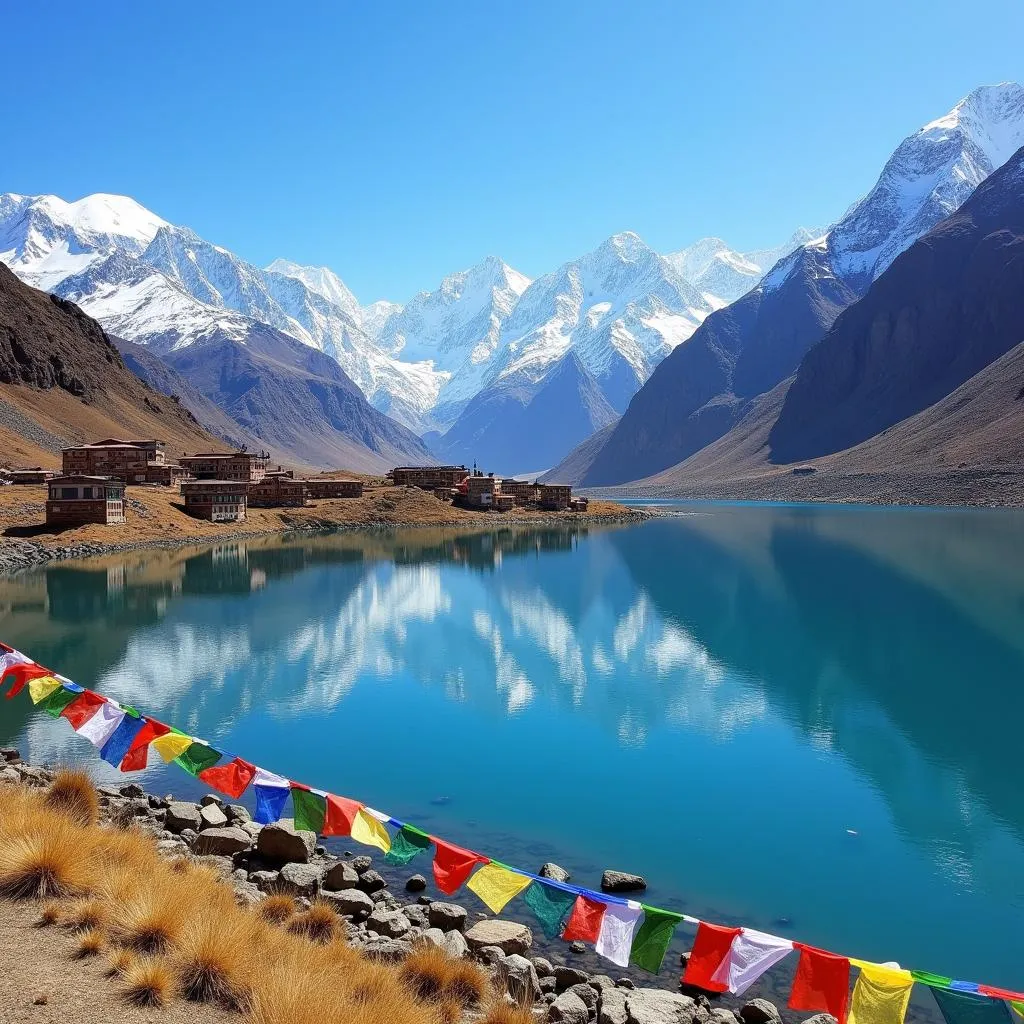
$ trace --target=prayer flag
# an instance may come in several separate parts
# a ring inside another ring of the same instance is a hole
[[[253,778],[256,770],[254,766],[240,758],[236,757],[226,764],[219,764],[201,771],[198,777],[219,791],[235,799],[240,798]]]
[[[952,989],[934,988],[932,994],[947,1024],[1008,1024],[1012,1019],[1005,1003],[1000,1000],[969,992]]]
[[[290,792],[290,787],[287,779],[269,772],[261,768],[257,768],[253,783],[256,801],[254,820],[262,825],[279,821]]]
[[[78,734],[90,740],[97,749],[101,749],[120,724],[125,717],[125,712],[117,705],[106,700],[88,720],[83,723],[77,730]]]
[[[105,698],[89,690],[85,690],[82,694],[61,712],[61,716],[67,719],[77,732],[106,702]]]
[[[376,847],[386,854],[391,849],[391,841],[390,836],[386,829],[373,810],[364,806],[357,813],[353,822],[351,832],[351,838],[363,844]]]
[[[644,919],[635,936],[630,955],[630,962],[651,973],[658,974],[676,927],[683,918],[683,915],[662,910],[642,904]]]
[[[841,1024],[845,1024],[849,999],[849,986],[850,964],[848,959],[799,943],[794,943],[794,947],[801,953],[788,1005],[790,1009],[813,1012],[828,1012]]]
[[[100,757],[113,767],[117,767],[130,748],[135,737],[145,725],[141,719],[126,714],[100,750]]]
[[[73,691],[62,685],[60,689],[54,691],[40,703],[40,707],[53,718],[59,718],[67,706],[79,698],[81,691]]]
[[[53,675],[45,675],[34,678],[29,681],[29,694],[33,704],[38,704],[53,692],[62,686],[61,682]]]
[[[500,913],[508,903],[530,885],[530,877],[513,871],[500,864],[492,862],[481,867],[467,883],[469,889],[475,892],[491,910],[495,914]]]
[[[595,947],[598,954],[621,967],[628,967],[634,934],[642,912],[641,904],[629,900],[626,905],[608,903],[602,919],[600,931]]]
[[[723,985],[733,994],[742,995],[768,970],[787,956],[794,949],[792,941],[752,929],[742,928],[731,944],[726,958],[712,976],[714,981]]]
[[[1011,1002],[1024,1000],[1024,993],[979,983],[978,988],[979,993],[985,995],[1006,1000]]]
[[[197,776],[201,772],[217,763],[221,758],[221,754],[202,741],[194,739],[192,743],[174,760],[177,764],[192,775]]]
[[[193,742],[192,737],[176,731],[172,729],[169,733],[154,739],[151,745],[156,750],[166,764],[173,761],[189,749]]]
[[[435,844],[435,854],[433,864],[433,874],[437,885],[441,892],[447,895],[453,895],[466,880],[476,865],[488,863],[488,858],[432,837]]]
[[[1010,1005],[1016,1014],[1024,1018],[1024,1001],[1011,1000]]]
[[[915,980],[909,971],[873,964],[863,964],[854,988],[848,1020],[850,1024],[903,1024]]]
[[[4,647],[3,652],[0,656],[0,683],[8,669],[20,664],[30,664],[33,662],[27,656],[13,649]]]
[[[327,806],[323,834],[327,836],[347,836],[351,835],[356,816],[363,805],[356,801],[328,794],[327,799]]]
[[[407,824],[402,826],[392,840],[391,847],[385,858],[386,863],[394,865],[406,865],[416,856],[430,847],[431,841],[428,835],[413,826]]]
[[[294,823],[297,830],[311,831],[319,835],[323,830],[326,813],[326,795],[321,795],[299,784],[292,782],[291,790],[294,812]]]
[[[726,961],[733,941],[741,932],[741,928],[732,928],[710,924],[702,921],[698,924],[698,929],[685,972],[681,980],[684,984],[696,987],[712,992],[724,992],[727,986],[713,978],[720,967]]]
[[[123,759],[119,769],[123,772],[142,770],[147,766],[149,745],[155,740],[170,733],[170,727],[153,719],[146,718],[144,722],[142,729],[137,733]]]
[[[575,903],[576,893],[536,880],[525,892],[524,901],[531,908],[538,919],[545,935],[551,940],[561,935],[564,925],[564,921]]]
[[[10,666],[4,671],[3,676],[0,680],[0,686],[9,682],[10,688],[7,694],[7,699],[11,699],[19,694],[29,680],[52,675],[50,671],[32,662],[25,662]]]
[[[594,944],[599,938],[603,918],[608,904],[602,901],[591,899],[581,894],[577,897],[572,911],[566,923],[562,936],[565,941],[580,940]]]
[[[948,977],[935,974],[930,972],[911,970],[911,974],[914,980],[931,987],[949,988],[952,983],[952,979]]]

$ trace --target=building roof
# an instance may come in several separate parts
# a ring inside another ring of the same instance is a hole
[[[77,483],[99,483],[121,487],[125,486],[123,481],[108,476],[75,474],[57,476],[49,481],[52,484]]]
[[[223,486],[241,487],[246,488],[253,485],[249,481],[220,479],[206,479],[202,480],[186,480],[181,482],[181,486],[191,488],[200,487]]]

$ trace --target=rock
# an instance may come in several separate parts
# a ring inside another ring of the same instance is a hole
[[[539,987],[541,993],[550,993],[555,994],[556,986],[555,979],[549,976],[539,978]]]
[[[428,927],[429,923],[426,909],[420,905],[415,904],[402,908],[412,925],[417,926],[424,929]]]
[[[531,963],[534,967],[539,977],[543,977],[553,976],[553,968],[549,959],[540,956],[531,958]]]
[[[626,1006],[627,990],[617,987],[607,990],[603,990],[599,995],[598,1024],[627,1024],[627,1011]],[[630,982],[630,988],[634,987]]]
[[[219,855],[202,854],[202,855],[197,854],[193,856],[193,862],[200,867],[205,867],[215,872],[223,878],[229,878],[232,874],[234,866],[230,857]]]
[[[598,992],[588,983],[580,983],[570,987],[565,991],[575,993],[581,999],[588,1008],[588,1013],[596,1012],[598,1004]]]
[[[493,919],[476,922],[466,933],[466,940],[472,950],[492,945],[498,947],[507,955],[514,953],[524,953],[532,946],[533,938],[531,930],[525,925],[510,921]]]
[[[627,1024],[693,1024],[696,1008],[696,1002],[688,996],[657,989],[637,989],[628,993],[626,998]]]
[[[475,959],[479,962],[485,965],[494,965],[506,958],[504,953],[498,946],[484,946],[475,950]]]
[[[258,838],[263,826],[258,823],[251,821],[236,821],[235,824],[246,832],[254,839]]]
[[[739,1011],[739,1015],[745,1024],[769,1024],[769,1022],[781,1022],[780,1012],[772,1002],[763,998],[755,998],[743,1005]]]
[[[501,960],[499,976],[506,992],[511,995],[518,1005],[529,1006],[533,1004],[541,993],[538,973],[532,962],[519,954],[512,954]]]
[[[820,1013],[806,1019],[802,1024],[837,1024],[837,1020],[832,1015],[825,1013]]]
[[[469,958],[469,947],[463,933],[457,930],[453,930],[443,933],[443,937],[441,947],[451,959],[458,960]]]
[[[607,870],[602,874],[601,884],[602,891],[610,893],[623,893],[644,891],[647,887],[645,879],[641,876],[613,870]]]
[[[583,954],[588,952],[587,947],[585,943],[578,940],[576,940],[570,943],[570,951],[576,954]]]
[[[371,868],[372,862],[372,858],[367,855],[361,855],[353,858],[350,862],[352,867],[360,874],[361,874]]]
[[[556,980],[558,991],[561,992],[576,984],[589,982],[589,977],[588,973],[580,969],[563,965],[555,965],[552,972]]]
[[[355,887],[360,878],[349,862],[339,861],[331,865],[325,874],[323,883],[324,887],[334,891],[339,891]]]
[[[195,804],[178,801],[171,801],[167,808],[165,820],[165,828],[169,831],[179,834],[187,830],[198,833],[201,826],[201,818],[199,808]]]
[[[339,914],[347,915],[357,918],[365,918],[374,911],[375,905],[367,894],[357,889],[348,889],[337,892],[326,890],[321,890],[320,897],[332,903]]]
[[[589,980],[590,986],[600,993],[605,990],[614,989],[615,983],[613,979],[607,975],[600,974],[591,976]]]
[[[223,801],[219,795],[208,793],[203,796],[199,802],[201,807],[212,806],[223,807]]]
[[[616,987],[621,989],[632,990],[636,988],[635,982],[629,978],[621,978],[616,980]]]
[[[230,804],[225,808],[225,812],[230,822],[236,824],[252,822],[252,818],[249,811],[245,806],[238,804]]]
[[[19,750],[14,747],[2,747],[0,750],[0,760],[9,763],[19,763],[21,760],[21,756]]]
[[[564,883],[569,881],[571,877],[570,873],[560,866],[552,862],[548,862],[543,864],[538,873],[539,876],[545,878]]]
[[[544,992],[541,996],[541,1003],[550,1006],[558,996],[552,991],[550,992]]]
[[[279,891],[296,896],[314,897],[320,889],[323,876],[323,866],[291,862],[284,865],[280,871],[277,886]]]
[[[280,872],[275,870],[258,870],[249,872],[248,880],[253,883],[263,892],[271,892],[276,890],[278,881],[280,876]]]
[[[141,786],[137,783],[129,783],[120,787],[119,791],[120,795],[129,798],[145,798],[145,793]]]
[[[378,906],[370,915],[366,922],[367,929],[381,935],[391,938],[398,938],[406,934],[411,928],[409,919],[400,910],[386,910]]]
[[[262,892],[253,883],[245,881],[236,881],[233,886],[235,894],[235,901],[241,906],[255,906],[262,900],[263,896]]]
[[[291,822],[284,820],[266,825],[260,830],[257,845],[257,852],[269,860],[278,863],[307,863],[313,854],[317,839],[313,832],[297,831]]]
[[[177,838],[172,839],[164,839],[157,841],[156,846],[157,851],[160,856],[166,858],[177,856],[183,853],[187,850],[187,846]]]
[[[722,1007],[716,1007],[710,1010],[709,1019],[710,1024],[737,1024],[741,1020],[733,1010]]]
[[[364,943],[362,947],[363,954],[373,960],[388,963],[397,963],[405,959],[411,951],[411,944],[401,940],[377,936]]]
[[[5,766],[0,772],[0,779],[8,783],[18,785],[21,781],[21,777],[19,774],[13,767]]]
[[[468,914],[465,908],[445,902],[432,902],[427,906],[428,920],[431,927],[439,928],[444,932],[456,930],[461,932],[465,930]]]
[[[197,831],[190,828],[181,831],[180,838],[186,842],[190,846],[194,842],[198,835]]]
[[[422,932],[421,938],[424,942],[429,943],[439,948],[443,948],[445,933],[438,928],[428,928]]]
[[[548,1020],[562,1024],[588,1024],[589,1018],[589,1010],[585,1003],[574,992],[564,992],[551,1003],[548,1012]]]
[[[358,878],[357,887],[367,893],[372,894],[385,888],[387,884],[386,881],[377,871],[368,869],[360,873]]]
[[[198,834],[192,845],[192,851],[198,855],[230,856],[241,851],[248,849],[252,841],[250,836],[242,829],[231,827],[210,827]]]
[[[379,890],[371,894],[371,898],[377,905],[389,910],[394,910],[401,909],[400,903],[396,897],[386,889]]]
[[[218,804],[210,803],[201,807],[200,812],[200,816],[201,820],[200,829],[204,830],[208,828],[222,828],[228,825],[228,819]]]
[[[413,892],[421,892],[427,887],[427,879],[421,874],[415,874],[408,879],[405,884],[406,891]]]

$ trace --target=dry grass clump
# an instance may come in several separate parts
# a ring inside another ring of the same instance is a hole
[[[314,901],[308,910],[294,918],[287,927],[292,933],[304,936],[314,942],[321,944],[327,944],[333,941],[340,935],[341,923],[337,913],[329,903],[319,899]]]
[[[109,957],[107,976],[112,977],[125,975],[129,968],[136,964],[139,959],[138,955],[128,947],[118,947],[113,950]]]
[[[124,993],[127,1000],[133,1004],[142,1007],[162,1007],[173,998],[175,991],[175,980],[173,971],[167,964],[159,960],[150,958],[136,958],[123,970]]]
[[[260,902],[257,909],[259,916],[273,924],[282,924],[288,921],[295,914],[296,904],[293,896],[283,893],[273,893]]]
[[[223,914],[211,915],[190,921],[175,944],[173,961],[181,993],[188,999],[198,1002],[215,1003],[229,1009],[238,1009],[245,1000],[258,930],[254,916],[242,913],[238,915]]]
[[[101,928],[89,928],[82,932],[79,942],[74,954],[76,959],[82,959],[98,955],[103,949],[107,938]]]
[[[156,873],[148,878],[135,878],[120,886],[112,886],[106,890],[105,897],[112,906],[111,927],[116,940],[142,954],[153,954],[163,952],[180,937],[187,920],[191,901],[184,899],[183,886],[176,884],[177,878],[169,872],[165,874]]]
[[[84,827],[96,824],[99,817],[99,797],[91,777],[84,771],[77,769],[62,769],[57,772],[45,798],[46,805],[65,815],[78,824]]]
[[[36,922],[36,927],[47,927],[55,924],[61,919],[62,907],[61,903],[55,900],[51,900],[45,904],[41,909],[39,918]]]
[[[71,822],[58,815],[38,814],[27,819],[23,830],[15,834],[5,832],[0,843],[0,895],[18,899],[74,896],[86,892],[90,882],[88,856],[89,844]]]
[[[453,960],[444,951],[430,943],[420,943],[400,967],[400,975],[412,993],[420,1000],[440,1003],[455,1002],[462,1010],[480,1005],[490,990],[490,983],[481,969],[471,962]]]
[[[465,1008],[474,1008],[482,1002],[490,990],[490,984],[488,978],[476,964],[469,961],[452,961],[452,970],[443,992],[444,998],[456,1000]]]
[[[74,901],[65,912],[63,918],[65,924],[74,930],[85,931],[101,927],[105,924],[107,917],[107,911],[105,905],[95,897]]]
[[[494,1001],[487,1009],[485,1014],[476,1024],[535,1024],[535,1019],[531,1010],[528,1006],[514,1006],[502,1001]]]

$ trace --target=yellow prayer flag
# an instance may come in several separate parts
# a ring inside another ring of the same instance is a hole
[[[169,763],[179,756],[192,745],[193,741],[192,737],[172,732],[157,738],[151,742],[151,747],[155,748],[165,763]]]
[[[44,676],[33,679],[29,681],[29,691],[32,702],[37,704],[63,685],[55,676]]]
[[[385,853],[389,852],[391,845],[390,835],[380,822],[362,808],[357,813],[351,829],[351,838],[361,843],[377,847]]]
[[[910,972],[881,965],[850,960],[862,968],[854,989],[847,1024],[902,1024],[907,1010],[914,981]]]
[[[476,893],[494,913],[500,913],[508,902],[529,886],[532,878],[512,871],[498,864],[488,863],[479,869],[467,883],[468,887]]]

